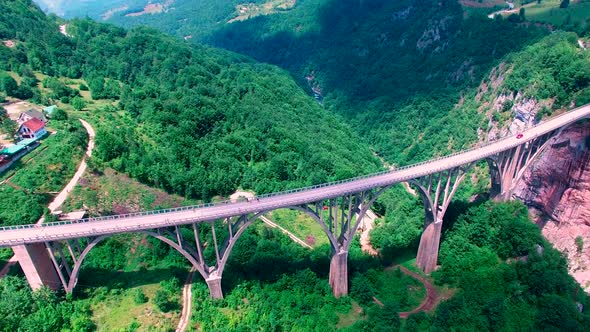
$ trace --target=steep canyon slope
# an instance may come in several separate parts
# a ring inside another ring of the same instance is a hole
[[[525,174],[523,180],[516,189],[515,196],[527,204],[535,212],[535,218],[543,230],[544,236],[558,249],[567,255],[570,272],[588,293],[590,289],[590,131],[590,127],[587,123],[573,126],[562,132]]]
[[[556,33],[512,56],[493,70],[481,84],[475,98],[479,110],[488,120],[488,132],[481,131],[482,139],[491,140],[510,134],[515,134],[554,113],[567,111],[569,107],[588,103],[590,54],[577,43],[577,36],[571,33]],[[558,136],[525,173],[515,192],[515,196],[529,206],[547,239],[568,257],[570,272],[588,292],[590,284],[588,246],[590,239],[590,178],[588,174],[590,155],[588,151],[590,128],[587,122],[570,127]]]

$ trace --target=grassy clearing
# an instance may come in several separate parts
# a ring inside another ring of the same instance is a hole
[[[112,214],[126,213],[143,210],[150,210],[196,204],[196,201],[186,199],[180,196],[168,194],[162,190],[152,188],[111,169],[107,169],[102,173],[86,173],[80,181],[64,205],[63,211],[74,211],[83,208],[88,209],[88,213],[94,216]]]
[[[398,266],[394,268],[387,268],[381,273],[376,274],[371,280],[376,291],[376,298],[382,301],[385,300],[392,302],[399,303],[400,309],[402,311],[407,311],[413,309],[419,305],[426,296],[426,289],[421,283],[413,278],[402,273]]]
[[[280,210],[276,210],[269,214],[272,221],[291,232],[314,248],[329,243],[329,241],[321,226],[310,217],[297,211],[282,209]]]
[[[364,312],[357,302],[352,301],[350,310],[346,313],[337,313],[338,318],[338,322],[335,328],[340,329],[345,328],[351,326],[357,322],[365,319]]]
[[[97,326],[97,331],[168,331],[174,328],[178,321],[180,314],[178,309],[166,313],[159,310],[154,301],[155,295],[161,288],[161,281],[175,278],[174,270],[167,268],[151,268],[142,270],[128,271],[87,271],[81,276],[80,283],[83,288],[85,283],[93,283],[104,284],[106,279],[107,285],[95,288],[89,287],[82,289],[82,297],[80,301],[89,303],[92,310],[92,319]],[[176,308],[180,308],[181,304],[181,288],[173,298]],[[148,300],[144,303],[137,303],[135,298],[138,291],[142,292]]]
[[[97,331],[129,331],[131,326],[138,328],[133,331],[166,331],[171,329],[177,324],[179,317],[179,313],[175,312],[171,313],[161,313],[154,305],[151,300],[143,304],[135,304],[132,293],[138,288],[142,290],[150,300],[154,295],[159,286],[158,284],[151,284],[135,288],[130,288],[119,294],[107,296],[104,301],[100,301],[92,305],[93,315],[92,319],[97,326]]]
[[[559,26],[578,23],[581,24],[585,24],[590,17],[590,2],[571,2],[568,8],[559,8],[561,1],[557,0],[542,0],[540,4],[536,3],[526,6],[526,16],[527,20],[552,24],[552,25]]]

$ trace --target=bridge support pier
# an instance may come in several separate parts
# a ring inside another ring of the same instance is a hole
[[[334,253],[331,259],[330,266],[329,282],[332,289],[333,293],[336,298],[348,295],[348,269],[347,267],[348,251],[342,250],[337,251],[339,252]]]
[[[442,228],[442,219],[440,219],[435,222],[430,222],[425,228],[422,234],[418,250],[416,262],[417,265],[423,272],[428,274],[435,270],[437,264],[439,247]]]
[[[43,243],[33,243],[35,244],[19,245],[12,247],[16,257],[26,277],[29,284],[34,291],[44,286],[57,290],[61,288],[62,283],[49,255],[48,250]]]
[[[417,266],[426,273],[430,273],[436,269],[437,264],[439,247],[442,230],[443,218],[450,203],[460,184],[464,179],[471,164],[465,165],[467,166],[447,170],[436,174],[432,174],[422,178],[411,180],[411,183],[417,188],[424,203],[426,221],[425,222],[425,228],[422,234],[418,250],[416,262]]]
[[[563,128],[562,128],[538,137],[533,138],[520,145],[487,158],[488,164],[490,170],[491,184],[490,196],[496,201],[509,201],[512,197],[513,191],[526,170],[539,155],[549,146],[554,142]]]
[[[221,284],[221,277],[219,276],[209,276],[206,280],[210,293],[211,298],[216,299],[223,299],[223,294]]]

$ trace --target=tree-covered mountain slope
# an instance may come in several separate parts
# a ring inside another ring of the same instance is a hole
[[[370,2],[348,1],[315,1],[315,6],[305,0],[291,12],[284,15],[267,16],[228,25],[207,40],[212,44],[252,56],[258,60],[272,63],[286,68],[299,77],[307,77],[312,87],[323,94],[326,107],[353,120],[359,131],[368,137],[378,152],[391,162],[407,163],[467,147],[478,140],[477,129],[482,126],[481,117],[471,109],[460,109],[456,107],[462,96],[478,85],[482,78],[509,53],[517,51],[538,40],[546,31],[533,26],[518,25],[504,20],[491,20],[484,16],[473,15],[465,18],[461,6],[454,1],[374,1]]]
[[[478,89],[495,66],[519,59],[519,51],[535,43],[550,31],[546,28],[499,18],[493,20],[478,12],[466,12],[462,5],[454,1],[366,1],[302,0],[269,16],[251,10],[277,1],[256,1],[250,6],[241,6],[239,1],[197,1],[177,0],[170,4],[170,9],[153,15],[125,16],[123,12],[111,17],[110,21],[123,26],[146,24],[178,37],[206,43],[248,55],[259,61],[275,64],[288,70],[301,86],[323,96],[325,108],[346,117],[361,136],[367,138],[377,153],[391,163],[404,164],[465,148],[482,139],[480,129],[489,129],[488,120],[475,97]],[[561,97],[552,107],[560,107],[569,101]],[[236,16],[244,16],[244,20],[235,20]]]
[[[105,121],[98,125],[96,155],[98,159],[145,182],[191,197],[207,199],[215,195],[225,195],[240,187],[266,192],[345,178],[379,169],[379,163],[367,147],[341,118],[326,111],[293,82],[288,73],[270,66],[260,64],[228,52],[188,45],[150,29],[140,28],[129,31],[84,20],[71,21],[66,29],[72,38],[60,34],[57,23],[49,19],[26,0],[0,3],[0,21],[9,24],[1,36],[15,39],[18,46],[14,48],[1,47],[2,69],[25,74],[31,70],[52,76],[81,77],[87,80],[93,99],[117,99],[121,111],[100,117]],[[34,98],[43,99],[37,88],[31,88]]]
[[[135,17],[113,16],[113,22],[123,25],[147,24],[180,38],[191,36],[193,41],[203,42],[247,55],[259,61],[275,64],[288,70],[301,86],[323,96],[324,107],[351,120],[358,133],[367,138],[379,154],[392,163],[404,164],[467,147],[478,140],[477,130],[486,121],[472,109],[459,109],[455,106],[461,97],[477,87],[483,77],[509,53],[520,50],[548,33],[547,29],[501,20],[492,20],[483,15],[465,15],[462,6],[455,1],[426,1],[404,0],[400,1],[306,0],[297,1],[293,7],[271,15],[251,15],[249,19],[234,21],[236,1],[189,1],[179,0],[174,2],[174,9],[158,14]]]

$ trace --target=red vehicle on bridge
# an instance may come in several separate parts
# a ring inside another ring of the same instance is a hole
[[[523,136],[523,134],[522,133],[518,133],[516,136],[517,139],[521,139]]]

